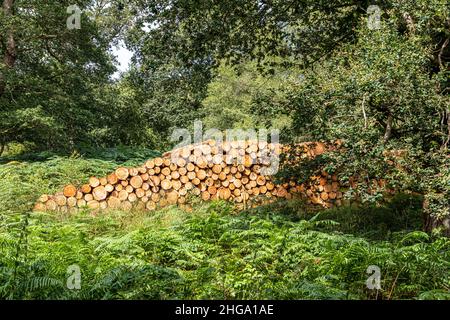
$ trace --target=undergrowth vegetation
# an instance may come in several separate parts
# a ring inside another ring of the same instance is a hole
[[[0,166],[0,299],[450,299],[450,239],[420,232],[422,212],[416,198],[400,194],[384,207],[350,207],[307,214],[299,201],[281,202],[237,213],[231,204],[224,202],[213,202],[197,205],[189,212],[173,207],[151,212],[126,212],[118,211],[93,214],[87,210],[76,214],[30,213],[33,202],[41,193],[52,192],[69,182],[80,183],[93,174],[104,174],[122,162],[112,157],[107,160],[76,156],[67,158],[55,157],[32,162],[20,161],[6,162]],[[379,266],[381,273],[381,290],[367,289],[366,281],[370,275],[365,272],[370,265]],[[69,278],[68,267],[77,265],[81,273],[81,289],[71,289],[66,286]],[[128,157],[130,162],[140,162],[140,157]]]

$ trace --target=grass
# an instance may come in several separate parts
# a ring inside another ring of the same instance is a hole
[[[450,240],[420,232],[421,211],[416,199],[401,194],[384,207],[345,208],[325,211],[315,215],[305,212],[299,202],[281,202],[238,213],[233,206],[223,201],[197,205],[191,213],[172,207],[152,212],[109,212],[93,216],[88,210],[75,215],[59,215],[51,213],[30,213],[31,206],[40,194],[54,192],[67,182],[78,183],[95,174],[103,175],[125,161],[140,163],[141,159],[125,155],[123,158],[55,157],[31,161],[8,159],[0,168],[0,299],[11,299],[450,299]],[[369,290],[366,285],[367,269],[372,264],[381,269],[381,290]],[[81,290],[67,289],[68,268],[77,264],[81,273]]]

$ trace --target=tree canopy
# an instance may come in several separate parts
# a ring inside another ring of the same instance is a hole
[[[319,1],[315,0],[211,1],[160,0],[154,1],[85,0],[77,3],[81,10],[81,30],[66,27],[70,2],[3,0],[0,18],[0,144],[2,150],[11,143],[27,144],[28,148],[73,151],[84,145],[109,146],[121,145],[146,146],[168,149],[174,144],[169,140],[173,128],[180,127],[191,128],[194,120],[201,119],[209,127],[224,129],[231,127],[276,127],[282,129],[282,141],[333,141],[339,138],[348,152],[332,154],[323,159],[331,170],[339,171],[345,179],[352,172],[359,172],[367,177],[386,176],[405,188],[422,192],[439,199],[441,209],[448,207],[449,178],[450,112],[449,102],[450,16],[446,0],[389,0],[372,2],[360,0]],[[111,78],[116,69],[111,47],[122,42],[133,52],[132,67],[118,79]],[[403,155],[391,160],[392,153]]]

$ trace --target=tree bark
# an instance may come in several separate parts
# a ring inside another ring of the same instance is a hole
[[[450,141],[450,108],[446,108],[443,112],[442,123],[442,129],[444,129],[443,127],[446,123],[447,127],[447,136],[442,146],[443,150],[444,149],[448,148]],[[450,38],[446,38],[446,39],[441,47],[441,48],[438,55],[438,59],[440,70],[444,70],[445,68],[442,57],[443,57],[444,51],[450,42]]]
[[[392,124],[393,118],[391,113],[389,113],[387,119],[385,132],[383,140],[384,140],[384,143],[388,143],[387,142],[390,138],[392,134]]]
[[[10,28],[6,35],[5,51],[3,59],[6,68],[9,69],[13,68],[15,64],[17,55],[16,48],[16,44],[14,36],[13,28]],[[3,2],[2,9],[6,17],[9,17],[13,15],[13,8],[15,0],[4,0]],[[0,71],[0,98],[3,94],[5,89],[5,81],[4,76]]]

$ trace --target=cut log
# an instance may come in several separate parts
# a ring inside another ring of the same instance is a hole
[[[119,193],[118,197],[120,201],[124,201],[128,199],[128,192],[125,190],[121,190]]]
[[[87,203],[87,207],[91,209],[96,209],[100,207],[100,203],[96,200],[92,200],[88,202]]]
[[[115,173],[116,177],[120,180],[126,180],[129,176],[129,170],[127,168],[121,167],[117,169],[116,169]]]
[[[153,187],[157,187],[159,186],[161,181],[159,177],[157,176],[154,176],[150,177],[149,181],[149,185]]]
[[[89,185],[93,188],[94,188],[100,185],[100,182],[98,178],[94,177],[90,177],[89,180]]]
[[[54,198],[54,200],[58,206],[65,206],[67,202],[67,198],[62,194],[58,195],[57,194]]]
[[[217,174],[221,173],[222,169],[221,165],[217,164],[215,164],[214,166],[213,164],[212,171],[216,174]]]
[[[196,177],[200,180],[204,180],[206,177],[207,176],[206,171],[201,169],[202,170],[198,170],[196,173]]]
[[[244,155],[242,164],[246,167],[250,167],[253,163],[253,158],[248,155]]]
[[[107,209],[108,208],[108,204],[107,201],[100,201],[99,204],[99,208],[103,210]]]
[[[101,186],[105,186],[108,182],[107,183],[107,178],[103,177],[99,179],[100,184]]]
[[[121,205],[121,209],[125,211],[129,211],[131,210],[133,206],[131,202],[127,201],[123,201]]]
[[[71,197],[67,198],[67,206],[70,207],[75,207],[77,204],[77,199],[74,197]]]
[[[130,168],[128,169],[129,171],[129,176],[133,177],[138,175],[139,173],[138,169],[134,168]]]
[[[108,192],[106,191],[104,186],[99,186],[95,188],[94,189],[92,193],[94,198],[94,200],[98,201],[106,199]]]
[[[111,192],[109,196],[116,197],[118,197],[119,193],[119,192],[115,190]]]
[[[190,162],[190,164],[189,162],[186,166],[187,171],[193,171],[195,170],[195,166],[194,164]]]
[[[128,196],[128,201],[132,203],[137,201],[137,195],[134,193],[130,193]]]
[[[259,186],[262,186],[266,184],[266,178],[263,176],[258,176],[256,181]]]
[[[165,179],[161,181],[161,187],[165,190],[169,190],[172,186],[172,184],[170,180]]]
[[[145,167],[149,169],[153,169],[155,167],[155,163],[154,160],[150,160],[145,163]]]
[[[77,206],[78,208],[82,208],[86,206],[87,204],[85,200],[84,199],[80,199],[78,200],[77,201]]]
[[[333,181],[331,185],[332,187],[332,191],[333,191],[335,192],[339,190],[339,183],[335,181]]]
[[[175,180],[179,179],[180,175],[178,171],[173,171],[171,174],[171,178]]]
[[[177,192],[176,191],[172,191],[168,193],[167,192],[166,198],[167,196],[167,203],[170,205],[176,204],[179,196]]]
[[[181,188],[182,184],[180,180],[172,180],[172,188],[175,190],[179,190]]]
[[[36,202],[33,208],[33,211],[39,212],[43,212],[46,211],[47,207],[46,207],[45,203],[40,202]]]
[[[221,188],[219,193],[219,197],[222,199],[227,200],[231,197],[231,191],[227,188]]]
[[[106,191],[109,192],[115,191],[113,190],[115,189],[113,185],[109,184],[108,184],[104,186]]]
[[[214,186],[209,186],[207,189],[208,193],[211,195],[215,195],[217,192],[217,188]]]
[[[171,169],[168,167],[164,167],[161,171],[161,173],[165,176],[170,176],[171,172]]]
[[[276,194],[277,196],[282,198],[286,196],[287,195],[287,191],[284,187],[280,187],[276,190]]]
[[[180,180],[182,184],[186,184],[190,181],[189,180],[188,176],[183,175],[183,176],[180,177]]]
[[[193,171],[189,171],[187,174],[187,176],[189,180],[194,180],[192,179],[196,178],[196,173]]]
[[[203,201],[205,201],[209,200],[211,195],[210,194],[209,192],[205,191],[201,193],[201,197]]]
[[[160,199],[160,195],[157,193],[153,193],[155,194],[152,194],[151,198],[152,202],[157,203]]]
[[[141,188],[139,188],[135,190],[135,193],[138,198],[141,198],[145,196],[145,191]]]
[[[184,167],[182,167],[178,169],[178,172],[180,176],[182,176],[186,175],[187,171],[188,170]]]
[[[48,201],[49,200],[49,196],[45,194],[43,195],[42,195],[38,198],[38,202],[44,203]]]
[[[156,208],[156,203],[154,201],[150,201],[146,203],[146,209],[147,209],[151,211],[155,210]]]
[[[147,170],[145,166],[140,166],[142,167],[138,167],[137,169],[140,175],[146,174],[147,172]]]
[[[155,166],[158,167],[162,166],[164,162],[163,158],[158,158],[160,157],[156,158],[155,157],[154,163],[155,161]]]
[[[58,206],[56,202],[52,199],[51,199],[46,202],[46,209],[49,211],[54,211],[56,210]]]
[[[143,182],[142,178],[138,175],[137,176],[133,176],[130,180],[130,184],[133,188],[137,189],[142,187]]]
[[[74,197],[76,195],[77,189],[75,186],[71,185],[68,185],[64,187],[63,192],[64,196],[67,197]]]

